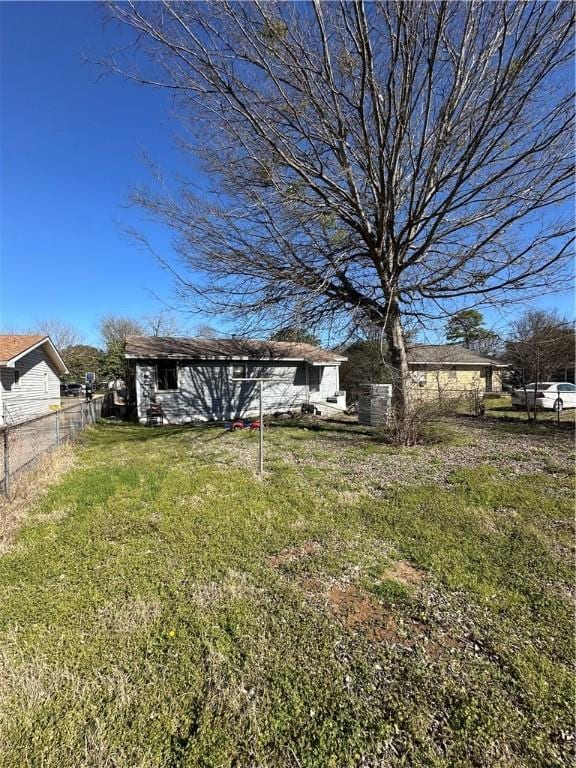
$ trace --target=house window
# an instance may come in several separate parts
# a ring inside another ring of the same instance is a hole
[[[19,387],[20,384],[21,374],[19,370],[15,368],[14,371],[14,387]]]
[[[318,367],[310,366],[308,376],[309,392],[319,392],[322,378],[322,368]]]
[[[295,386],[306,386],[306,365],[303,363],[297,365],[295,372],[293,384]]]
[[[452,380],[456,380],[457,378],[457,371],[454,369],[449,369],[448,372],[448,379]]]
[[[178,390],[178,367],[176,362],[168,361],[157,362],[157,391],[163,391]]]

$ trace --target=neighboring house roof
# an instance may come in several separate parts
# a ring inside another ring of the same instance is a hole
[[[14,363],[40,346],[46,346],[46,352],[61,375],[68,373],[68,370],[56,348],[48,336],[36,335],[29,334],[23,335],[8,334],[6,335],[0,335],[0,366],[14,367]]]
[[[508,367],[508,364],[496,359],[487,357],[479,354],[461,345],[455,344],[447,344],[443,345],[417,345],[407,349],[408,364],[431,365],[456,365],[477,366]]]
[[[185,359],[272,360],[307,362],[313,365],[336,364],[346,361],[346,357],[310,344],[290,342],[237,339],[208,339],[161,337],[128,336],[126,340],[125,357],[129,359],[147,359],[162,358]]]

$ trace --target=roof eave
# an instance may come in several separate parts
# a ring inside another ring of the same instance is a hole
[[[227,360],[250,361],[259,362],[263,361],[270,362],[305,362],[314,366],[333,365],[337,365],[348,360],[344,357],[336,358],[324,361],[315,361],[305,357],[261,357],[230,355],[191,355],[171,353],[165,353],[133,354],[125,353],[124,357],[128,360],[169,359],[181,360],[220,361]]]
[[[47,344],[49,356],[51,357],[60,371],[60,375],[64,375],[69,372],[64,362],[50,338],[47,336],[34,344],[5,361],[0,362],[0,366],[13,368],[16,362],[41,346]]]
[[[489,366],[499,368],[506,368],[511,366],[505,363],[496,363],[496,362],[487,360],[487,361],[470,362],[456,361],[408,361],[408,365],[423,365],[446,366],[453,366],[482,367]]]

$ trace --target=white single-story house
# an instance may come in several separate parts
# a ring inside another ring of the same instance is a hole
[[[414,345],[407,350],[408,364],[412,385],[418,391],[431,393],[470,390],[490,393],[502,391],[502,372],[510,366],[499,360],[481,355],[459,344],[443,344],[441,345]]]
[[[339,391],[339,366],[347,358],[310,344],[242,339],[196,339],[160,337],[127,336],[125,356],[133,368],[138,419],[145,423],[151,404],[160,406],[166,423],[179,424],[197,421],[223,420],[257,415],[259,411],[259,384],[250,378],[263,377],[263,410],[266,414],[300,409],[303,404],[315,404],[322,413],[344,410],[345,406],[345,393]]]
[[[69,372],[57,350],[48,336],[36,335],[0,335],[0,425],[8,425],[20,423],[48,413],[60,407],[60,377]]]

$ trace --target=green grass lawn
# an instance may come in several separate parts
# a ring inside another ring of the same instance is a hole
[[[224,434],[217,428],[162,428],[101,424],[84,434],[76,464],[31,511],[10,552],[0,558],[0,766],[54,768],[168,768],[172,766],[296,768],[418,766],[570,766],[573,760],[573,493],[571,436],[556,432],[513,434],[463,420],[441,429],[446,441],[403,451],[378,442],[377,436],[331,427],[321,431],[291,426],[267,430],[267,473],[264,481],[255,476],[257,434]]]

